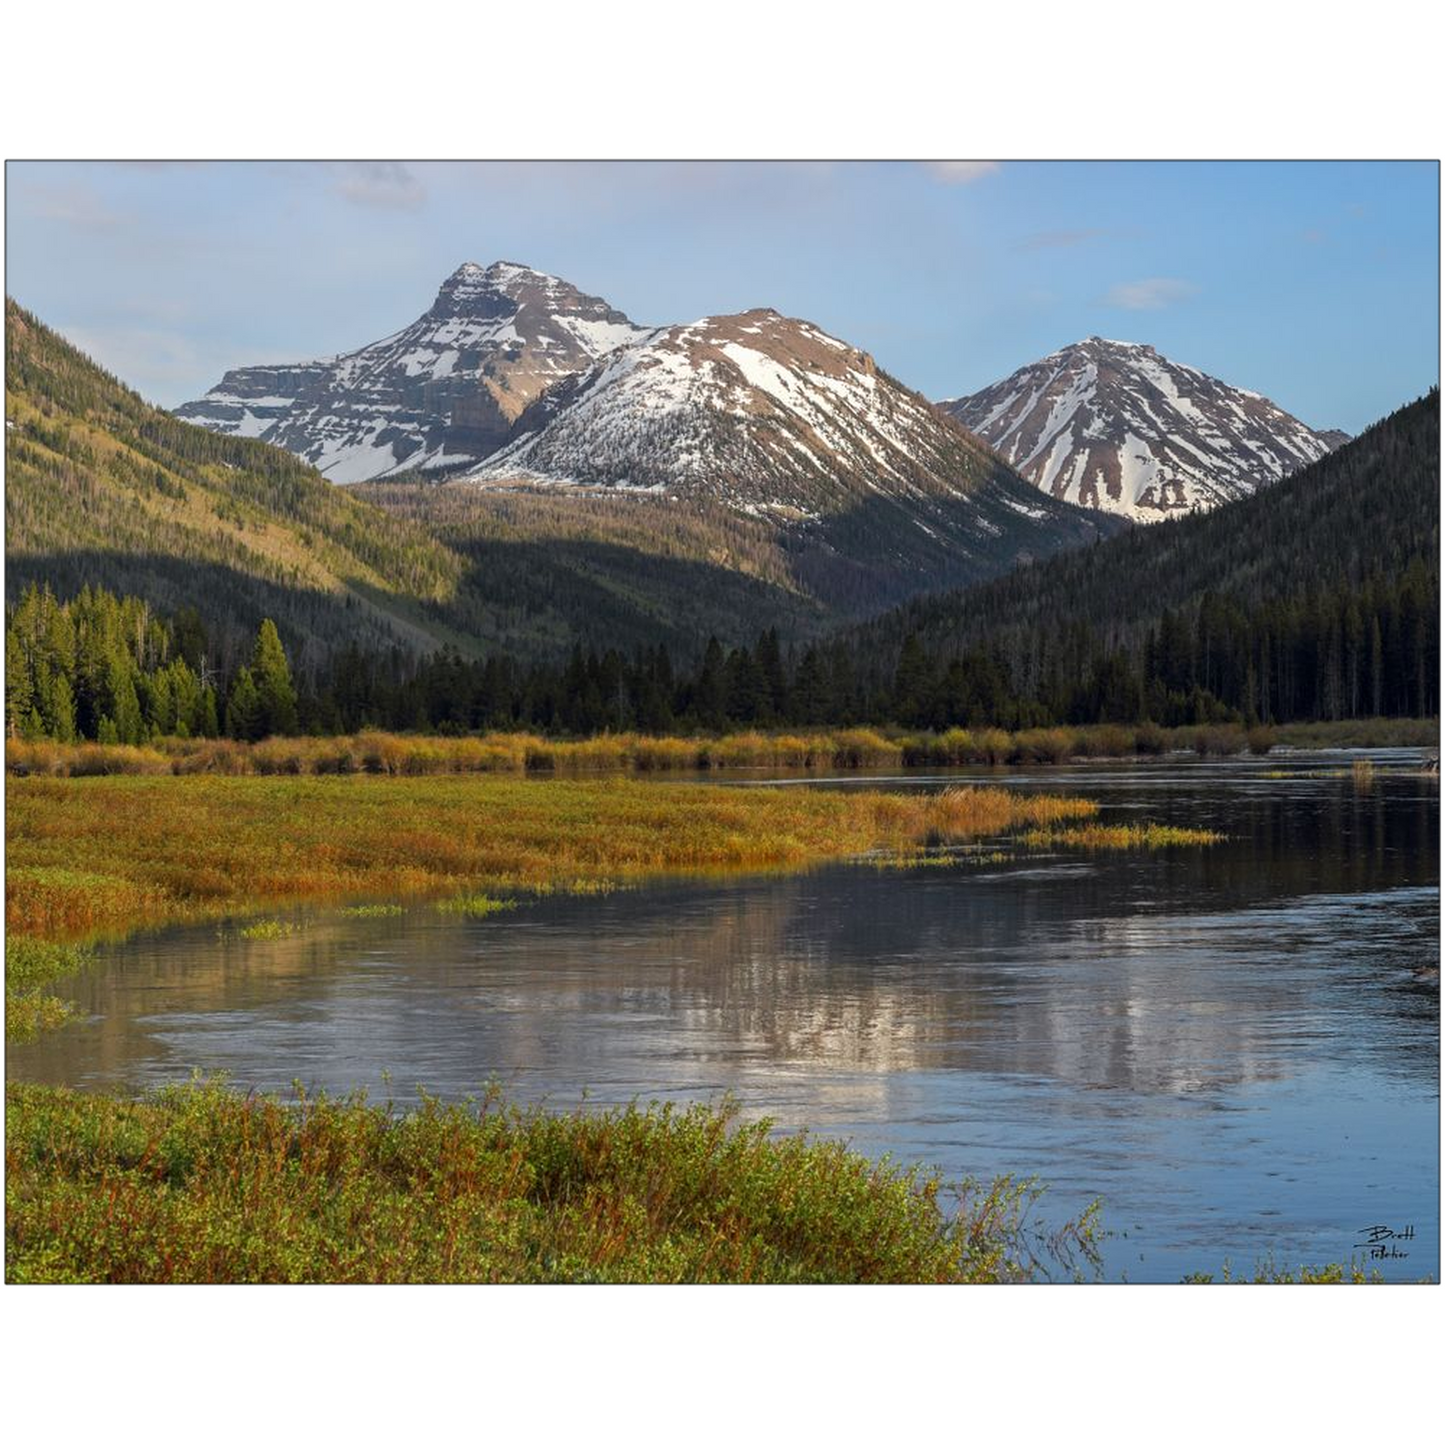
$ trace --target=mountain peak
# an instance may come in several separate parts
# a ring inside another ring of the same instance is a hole
[[[550,274],[541,272],[524,264],[506,260],[497,260],[487,267],[483,275],[495,284],[504,285],[511,283],[533,283],[540,282],[561,285],[566,284]]]
[[[574,288],[557,278],[518,263],[498,260],[485,267],[473,261],[464,262],[445,279],[439,288],[433,310],[441,314],[458,314],[462,312],[490,315],[498,314],[494,308],[500,303],[519,304],[527,293],[566,296],[576,294]]]
[[[352,482],[410,470],[449,470],[477,463],[502,443],[520,412],[552,385],[587,368],[599,357],[648,333],[603,300],[523,264],[501,259],[486,266],[466,260],[444,280],[427,312],[397,334],[347,354],[292,366],[242,368],[230,373],[204,397],[179,409],[181,417],[215,430],[268,440],[297,454],[335,481]]]
[[[798,515],[819,515],[846,508],[862,497],[882,494],[964,496],[989,477],[992,464],[986,453],[922,399],[880,376],[872,358],[808,322],[758,307],[659,329],[561,386],[526,416],[522,431],[472,475],[484,483],[512,484],[525,479],[650,490],[707,498],[754,516],[779,509]]]
[[[1159,354],[1152,345],[1130,341],[1106,338],[1096,335],[1092,335],[1062,350],[1066,351],[1089,349],[1155,356]]]
[[[944,405],[948,412],[994,447],[1031,482],[1056,497],[1149,523],[1184,511],[1205,510],[1250,493],[1327,454],[1338,439],[1316,432],[1263,397],[1166,358],[1150,345],[1090,336],[1023,368],[987,389]]]

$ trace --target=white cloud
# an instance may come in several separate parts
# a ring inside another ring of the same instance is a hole
[[[380,209],[407,210],[420,208],[426,200],[426,189],[414,172],[405,163],[390,161],[345,163],[335,187],[337,193],[354,204]]]
[[[1128,310],[1159,310],[1193,295],[1200,289],[1193,283],[1175,278],[1149,278],[1132,282],[1120,283],[1111,288],[1106,298],[1109,305]]]
[[[969,184],[1001,170],[1001,162],[982,160],[930,160],[922,163],[936,178],[950,184]]]

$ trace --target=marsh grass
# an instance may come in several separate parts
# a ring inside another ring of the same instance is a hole
[[[1226,835],[1212,830],[1187,828],[1151,823],[1137,825],[1110,825],[1088,824],[1078,827],[1058,829],[1033,829],[1024,833],[1021,840],[1026,846],[1038,848],[1059,846],[1093,850],[1157,849],[1213,845],[1225,840]]]
[[[75,1006],[43,991],[44,985],[94,963],[94,952],[89,948],[7,934],[5,945],[5,1034],[8,1042],[24,1042],[47,1030],[63,1025],[75,1016]]]
[[[1154,724],[1035,728],[1011,733],[995,728],[951,728],[940,732],[910,733],[864,727],[792,733],[756,731],[690,738],[621,733],[574,740],[550,739],[523,732],[451,737],[368,732],[336,737],[279,737],[248,744],[225,739],[160,738],[144,746],[9,739],[6,744],[6,771],[25,777],[76,777],[192,775],[316,776],[362,774],[416,777],[473,773],[581,775],[614,772],[647,773],[745,769],[835,770],[922,767],[1049,765],[1089,758],[1151,756],[1190,750],[1206,757],[1268,752],[1272,747],[1438,746],[1438,719],[1368,719],[1245,729],[1233,724],[1161,728]]]
[[[770,1134],[768,1122],[741,1123],[735,1107],[655,1105],[563,1114],[511,1108],[493,1094],[466,1108],[427,1101],[407,1115],[353,1100],[246,1098],[215,1083],[170,1089],[139,1102],[21,1085],[7,1089],[7,1281],[235,1282],[239,1281],[988,1282],[1082,1275],[1097,1268],[1097,1208],[1053,1230],[1034,1223],[1038,1187],[1009,1178],[947,1189],[938,1173],[870,1161],[839,1144]]]
[[[402,905],[391,903],[369,903],[347,906],[339,910],[341,916],[355,918],[368,918],[400,916],[406,911]]]
[[[483,917],[497,912],[510,910],[516,907],[516,901],[499,899],[482,894],[470,894],[439,900],[435,906],[439,912],[459,914],[472,917]]]
[[[1196,1272],[1185,1276],[1181,1282],[1187,1284],[1341,1284],[1384,1284],[1384,1278],[1380,1271],[1367,1269],[1360,1256],[1353,1256],[1349,1261],[1316,1267],[1308,1266],[1290,1269],[1277,1266],[1271,1257],[1257,1261],[1252,1273],[1245,1275],[1235,1274],[1229,1261],[1224,1262],[1218,1279],[1210,1272]]]
[[[957,788],[932,796],[802,789],[732,789],[608,780],[557,779],[542,787],[511,777],[191,777],[14,778],[8,793],[7,924],[17,933],[62,940],[121,933],[136,926],[227,915],[317,898],[603,891],[666,874],[719,874],[787,868],[1093,815],[1098,807],[1086,799],[1026,795],[995,788]]]
[[[249,940],[271,940],[289,937],[300,931],[299,925],[291,921],[273,920],[264,920],[239,927],[237,931],[240,937]]]

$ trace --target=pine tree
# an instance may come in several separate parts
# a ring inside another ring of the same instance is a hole
[[[258,728],[259,736],[292,734],[297,725],[297,697],[286,656],[273,620],[266,618],[260,624],[249,671],[259,700]]]
[[[227,700],[225,730],[227,736],[242,741],[254,741],[265,735],[261,696],[249,668],[242,666],[233,680]]]

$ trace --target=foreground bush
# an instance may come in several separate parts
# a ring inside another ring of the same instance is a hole
[[[140,1102],[27,1086],[7,1089],[7,1280],[141,1282],[341,1281],[346,1282],[990,1282],[1028,1279],[1091,1260],[1096,1226],[1092,1211],[1047,1237],[1028,1223],[1036,1191],[1007,1179],[950,1194],[936,1175],[874,1163],[838,1144],[769,1136],[767,1123],[739,1125],[734,1108],[656,1106],[562,1115],[512,1109],[491,1098],[473,1109],[429,1103],[404,1116],[351,1101],[256,1099],[209,1085],[175,1088]]]

